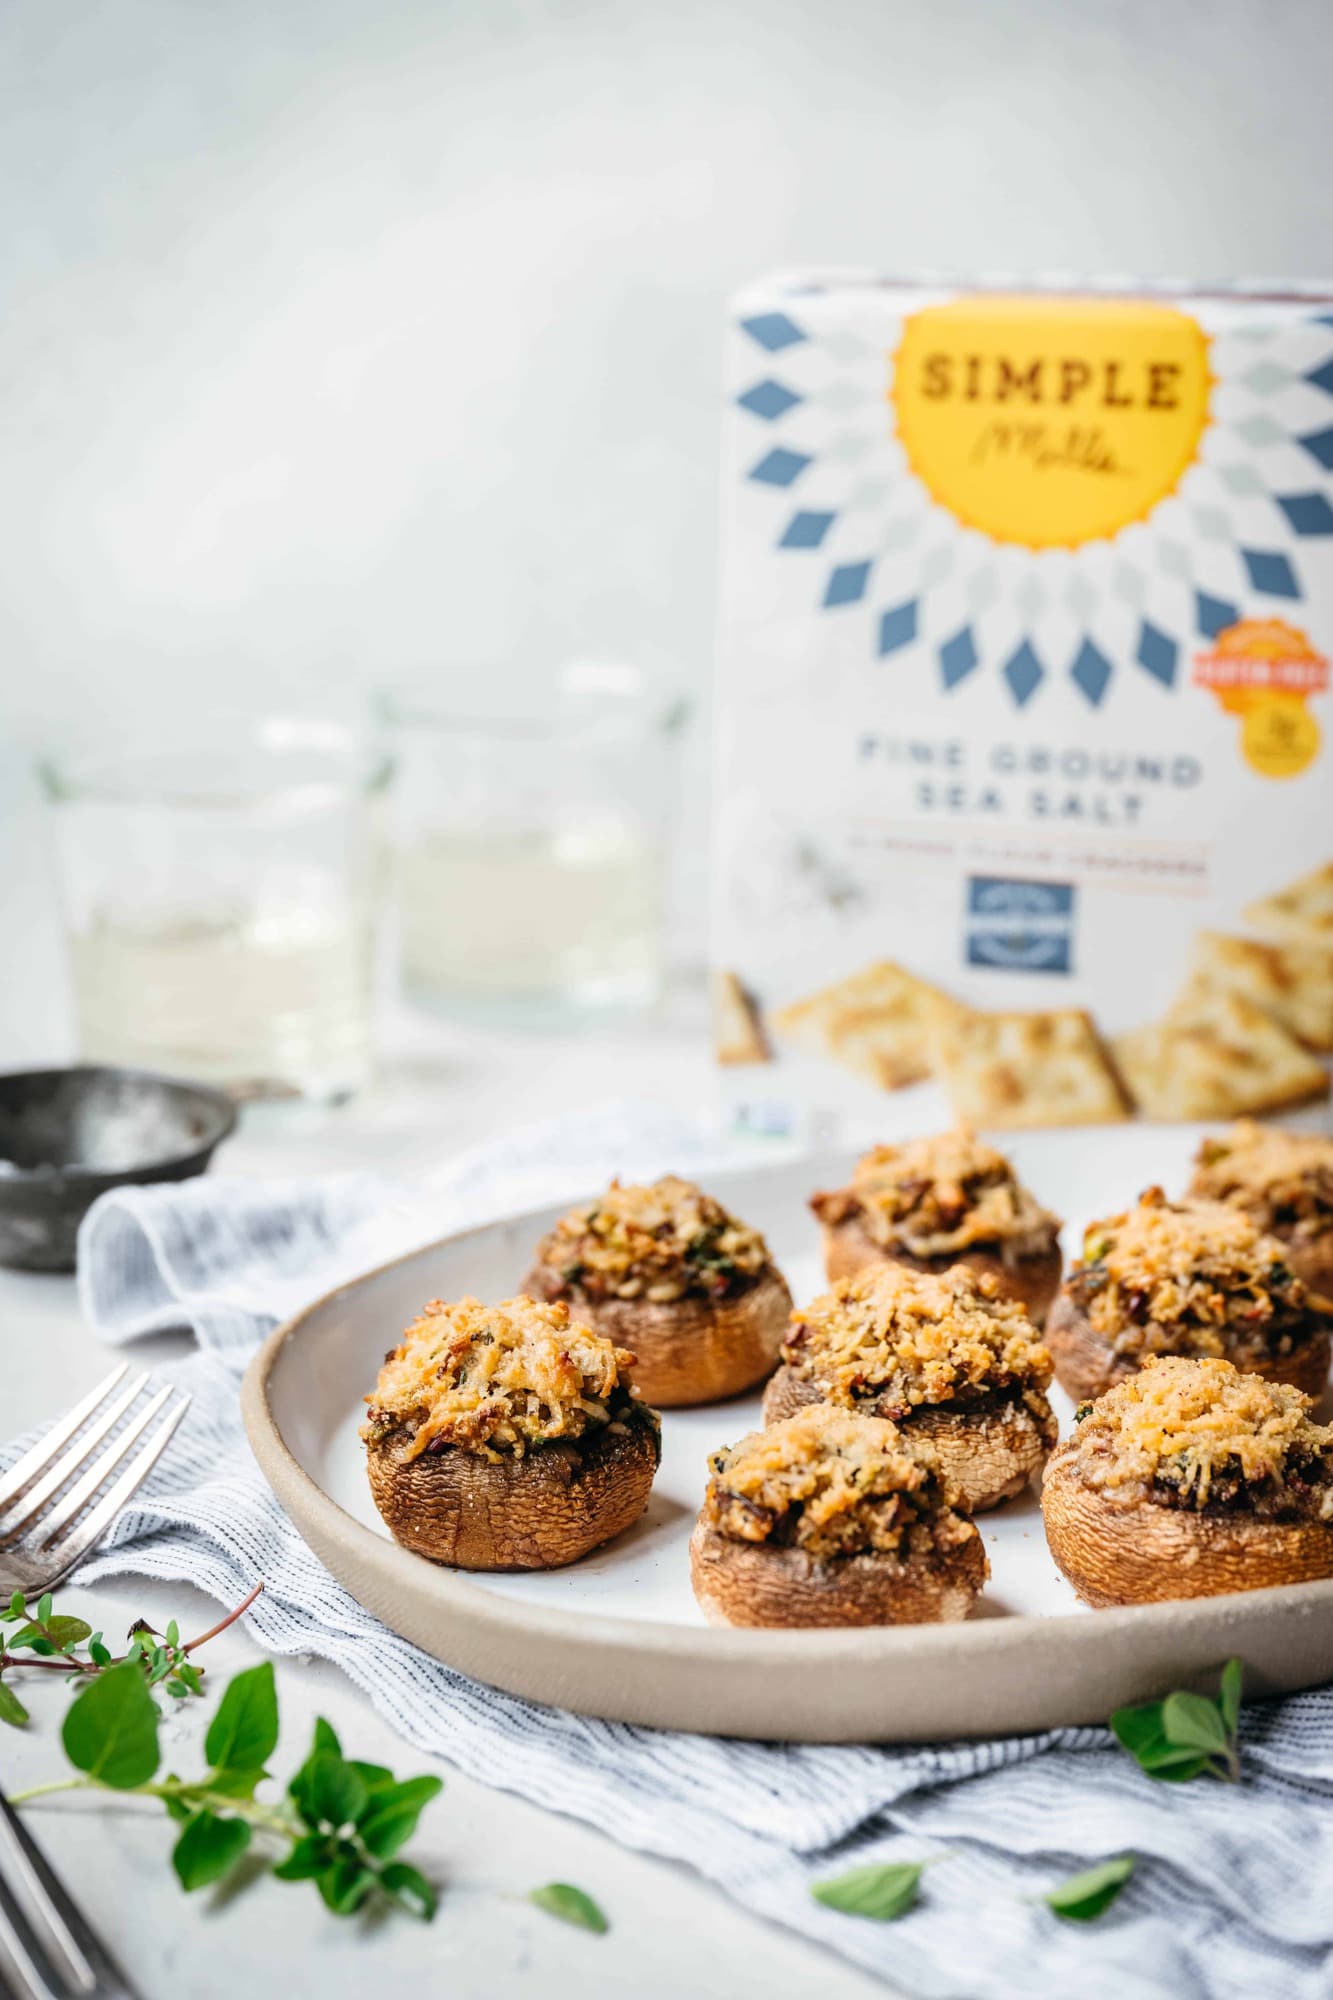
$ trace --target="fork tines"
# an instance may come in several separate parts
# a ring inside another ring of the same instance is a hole
[[[145,1372],[126,1380],[129,1364],[122,1364],[36,1442],[0,1480],[0,1577],[15,1566],[48,1572],[51,1583],[71,1568],[95,1545],[156,1463],[187,1409],[191,1398],[166,1386],[143,1398],[150,1381]]]

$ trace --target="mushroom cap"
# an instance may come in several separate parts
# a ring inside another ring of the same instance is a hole
[[[1126,1502],[1114,1501],[1082,1482],[1073,1459],[1075,1441],[1070,1439],[1048,1461],[1041,1502],[1047,1539],[1053,1557],[1082,1600],[1096,1608],[1218,1595],[1333,1577],[1333,1522],[1262,1520],[1242,1514],[1209,1515],[1159,1504],[1147,1498]]]
[[[591,1300],[575,1286],[570,1298],[579,1318],[604,1337],[636,1354],[631,1379],[646,1401],[655,1408],[685,1407],[725,1400],[753,1387],[772,1372],[786,1334],[793,1301],[785,1280],[772,1265],[734,1298],[711,1301],[689,1294],[671,1302],[655,1303],[642,1298]],[[529,1274],[522,1289],[539,1297],[548,1295],[552,1276],[539,1265]]]
[[[1139,1371],[1142,1359],[1119,1354],[1067,1292],[1062,1290],[1048,1316],[1044,1337],[1054,1362],[1057,1381],[1076,1403],[1093,1398]],[[1329,1328],[1318,1313],[1308,1314],[1308,1334],[1289,1353],[1245,1362],[1243,1371],[1292,1385],[1318,1400],[1328,1383],[1331,1350]]]
[[[907,1436],[924,1437],[934,1446],[944,1480],[956,1487],[969,1514],[987,1510],[1023,1492],[1043,1466],[1058,1434],[1055,1418],[1047,1405],[1046,1421],[1040,1421],[1018,1394],[999,1396],[972,1410],[954,1403],[916,1406],[904,1416],[898,1405],[882,1408],[874,1397],[859,1399],[851,1406],[857,1414],[888,1418]],[[763,1397],[763,1419],[767,1426],[822,1398],[817,1384],[794,1373],[784,1362],[771,1379]]]
[[[976,1528],[949,1550],[914,1551],[904,1560],[875,1552],[820,1563],[798,1548],[741,1542],[720,1534],[700,1517],[690,1541],[691,1578],[696,1598],[709,1622],[713,1625],[780,1628],[868,1626],[960,1621],[969,1615],[990,1568]]]
[[[898,1264],[912,1270],[938,1274],[955,1265],[966,1265],[979,1274],[990,1273],[1004,1295],[1021,1303],[1039,1330],[1059,1287],[1063,1259],[1057,1242],[1045,1251],[1010,1264],[991,1251],[976,1246],[932,1258],[921,1258],[901,1249],[890,1250],[875,1241],[856,1216],[822,1228],[824,1262],[829,1282],[852,1276],[870,1264]]]
[[[1279,1228],[1269,1230],[1282,1241],[1287,1251],[1287,1262],[1294,1275],[1304,1283],[1309,1293],[1322,1300],[1333,1301],[1333,1226],[1314,1237],[1298,1237],[1292,1227],[1286,1230]]]
[[[658,1462],[660,1445],[650,1422],[635,1419],[602,1427],[573,1442],[555,1441],[492,1460],[459,1448],[407,1457],[408,1435],[400,1429],[367,1448],[367,1471],[375,1504],[397,1542],[432,1560],[468,1570],[524,1570],[557,1568],[577,1560],[633,1523],[645,1509]]]

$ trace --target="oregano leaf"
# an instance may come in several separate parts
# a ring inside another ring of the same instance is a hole
[[[228,1873],[250,1845],[251,1827],[241,1819],[221,1816],[205,1810],[195,1814],[185,1826],[173,1850],[172,1863],[184,1889],[190,1891],[209,1885]]]
[[[1217,1704],[1209,1698],[1187,1691],[1177,1691],[1168,1695],[1162,1703],[1162,1728],[1168,1744],[1213,1755],[1228,1753],[1230,1746],[1229,1734]]]
[[[582,1890],[571,1884],[554,1882],[529,1891],[528,1901],[561,1921],[600,1935],[610,1930],[609,1922],[596,1902]]]
[[[428,1922],[435,1916],[438,1905],[438,1895],[433,1885],[411,1864],[400,1861],[391,1861],[380,1870],[378,1879],[381,1887],[395,1902],[422,1921]]]
[[[273,1662],[266,1661],[235,1676],[228,1685],[205,1738],[205,1754],[213,1768],[250,1770],[264,1766],[276,1746],[280,1732]]]
[[[815,1900],[838,1911],[879,1921],[893,1921],[904,1915],[916,1901],[924,1863],[892,1863],[859,1867],[812,1885],[811,1894]]]
[[[1222,1717],[1230,1737],[1234,1739],[1238,1728],[1243,1684],[1243,1665],[1240,1659],[1233,1657],[1226,1662],[1221,1673],[1218,1702]]]
[[[0,1678],[0,1719],[14,1727],[25,1727],[29,1719],[28,1711],[10,1687]]]
[[[1091,1922],[1101,1915],[1117,1898],[1136,1867],[1136,1856],[1126,1855],[1103,1863],[1068,1878],[1046,1894],[1043,1900],[1053,1913],[1068,1921]]]
[[[113,1788],[130,1790],[151,1780],[159,1765],[158,1712],[141,1672],[134,1662],[126,1661],[103,1671],[76,1696],[66,1715],[61,1735],[67,1756],[77,1769]]]

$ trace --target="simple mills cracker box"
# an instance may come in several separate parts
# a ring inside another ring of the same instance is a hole
[[[959,289],[818,274],[764,283],[736,301],[729,329],[714,925],[717,1045],[736,1122],[767,1131],[873,1131],[891,1093],[929,1081],[958,1116],[989,1126],[1260,1114],[1325,1097],[1333,1038],[1333,769],[1327,745],[1333,614],[1333,297],[1247,290],[1201,293]]]

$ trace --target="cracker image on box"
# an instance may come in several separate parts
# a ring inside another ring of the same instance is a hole
[[[1333,1051],[1333,945],[1294,939],[1282,944],[1203,931],[1195,939],[1193,965],[1197,985],[1227,989],[1263,1008],[1285,1029],[1312,1050]]]
[[[809,270],[751,285],[728,309],[715,832],[711,875],[713,957],[754,1012],[718,1045],[732,1123],[762,1133],[882,1138],[886,1091],[906,1132],[959,1118],[997,1127],[1260,1112],[1314,1099],[1333,1043],[1333,838],[1328,751],[1333,578],[1333,297],[1314,288],[976,287]]]
[[[1264,1010],[1235,993],[1192,985],[1162,1020],[1116,1038],[1112,1045],[1115,1060],[1139,1110],[1152,1118],[1199,1119],[1278,1111],[1327,1096],[1329,1084],[1328,1070]]]
[[[1333,945],[1333,861],[1329,861],[1277,892],[1252,903],[1244,913],[1249,923],[1262,934],[1291,939],[1296,942],[1321,942]]]
[[[946,995],[891,961],[881,961],[780,1009],[773,1018],[778,1037],[826,1056],[861,1074],[881,1088],[895,1089],[930,1076],[932,1022],[957,1006]]]

